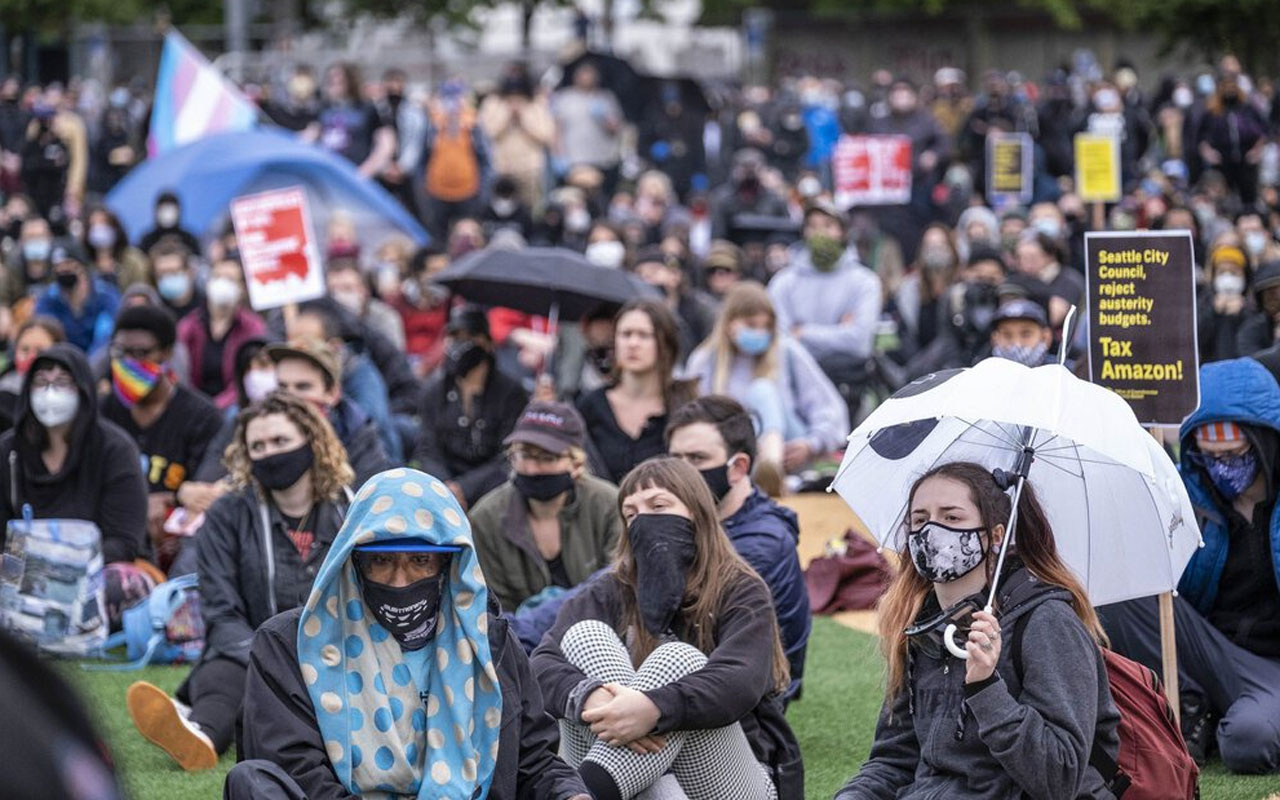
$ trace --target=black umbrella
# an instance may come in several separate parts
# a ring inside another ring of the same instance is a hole
[[[642,118],[646,96],[643,90],[644,79],[628,61],[609,54],[595,51],[582,51],[561,65],[562,74],[557,88],[561,89],[572,85],[573,74],[581,64],[590,64],[595,67],[600,79],[599,85],[612,91],[616,96],[623,112],[629,121],[637,124]]]

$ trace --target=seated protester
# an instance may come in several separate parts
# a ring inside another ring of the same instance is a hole
[[[132,563],[146,553],[146,493],[136,445],[122,429],[98,416],[98,400],[87,360],[76,347],[62,342],[43,350],[30,365],[18,400],[14,428],[0,435],[0,542],[4,537],[9,521],[23,518],[23,507],[29,504],[36,519],[81,519],[95,523],[101,533],[103,561],[106,565],[107,610],[112,626],[118,626],[122,609],[151,590],[153,581]]]
[[[881,645],[887,661],[886,696],[869,756],[858,773],[836,795],[836,800],[872,798],[1114,798],[1089,760],[1095,741],[1114,760],[1119,749],[1118,718],[1099,646],[1106,639],[1083,589],[1058,554],[1046,515],[1029,483],[1021,492],[1015,542],[1005,563],[993,614],[983,611],[1012,502],[986,468],[966,461],[938,465],[915,482],[909,491],[900,569],[878,607]],[[965,661],[956,660],[942,644],[943,627],[962,611],[973,616],[959,625],[968,630]],[[1001,658],[1005,650],[1021,659]]]
[[[163,571],[167,569],[177,550],[178,540],[165,534],[162,525],[174,507],[188,503],[188,493],[208,488],[190,479],[202,461],[207,447],[221,427],[221,414],[205,396],[178,383],[169,362],[177,337],[173,318],[165,309],[145,305],[125,308],[117,318],[110,348],[113,393],[103,401],[102,414],[132,437],[141,453],[144,478],[148,485],[147,531],[155,549],[154,558]]]
[[[120,296],[115,287],[90,273],[85,256],[73,240],[56,240],[50,254],[54,282],[39,294],[35,307],[36,314],[54,318],[61,324],[70,343],[91,355],[104,350],[110,340],[113,322],[120,304]]]
[[[1006,301],[996,310],[991,333],[991,356],[1011,360],[1030,367],[1040,366],[1044,364],[1056,363],[1056,359],[1049,349],[1053,336],[1045,310],[1040,304],[1030,299],[1019,298]]]
[[[1250,290],[1254,300],[1255,310],[1246,312],[1246,319],[1240,324],[1237,341],[1237,352],[1242,356],[1252,355],[1280,343],[1280,307],[1280,261],[1274,261],[1262,265],[1253,278]]]
[[[700,393],[728,395],[747,407],[758,418],[761,464],[773,476],[782,468],[795,474],[819,455],[841,449],[849,429],[848,408],[832,383],[806,349],[778,326],[774,307],[766,290],[756,282],[740,283],[729,292],[712,335],[689,359],[685,375],[697,379]]]
[[[12,429],[22,387],[31,366],[38,354],[55,344],[66,340],[62,325],[53,317],[35,316],[22,323],[14,336],[9,370],[0,377],[0,432]]]
[[[578,585],[609,562],[623,523],[617,514],[616,487],[586,472],[585,433],[581,417],[567,404],[533,402],[524,412],[505,442],[514,474],[511,479],[484,496],[469,512],[480,560],[489,578],[489,588],[506,612],[514,614],[526,600],[551,586],[568,589]]]
[[[158,307],[164,307],[156,291],[150,284],[135,284],[121,292],[120,312],[133,306],[144,305]],[[111,392],[111,363],[110,348],[107,348],[90,357],[90,364],[99,388],[99,395],[105,395]],[[182,376],[190,374],[190,361],[189,354],[183,344],[176,341],[168,363],[174,375],[183,383]]]
[[[503,453],[503,441],[514,427],[528,401],[528,395],[519,384],[496,368],[488,320],[483,310],[469,306],[457,306],[451,315],[447,330],[449,341],[442,369],[428,380],[420,410],[421,428],[413,459],[415,465],[443,481],[464,508],[468,508],[507,479],[507,465]]]
[[[741,248],[731,242],[723,240],[711,241],[708,253],[701,263],[703,280],[703,284],[710,295],[718,301],[723,301],[731,289],[744,279],[743,255]]]
[[[397,349],[404,350],[406,345],[405,325],[397,311],[377,298],[372,297],[369,285],[356,259],[332,259],[325,269],[326,287],[331,297],[361,321],[388,339]]]
[[[439,365],[443,357],[445,342],[445,329],[449,316],[450,293],[445,287],[431,282],[431,278],[448,266],[449,256],[440,245],[434,243],[415,252],[410,262],[410,274],[402,280],[397,270],[386,280],[379,274],[377,289],[382,299],[396,310],[401,318],[406,339],[404,351],[412,363],[414,375],[427,376]]]
[[[227,800],[406,796],[500,800],[591,800],[580,780],[556,755],[557,734],[526,656],[503,618],[494,613],[464,514],[442,482],[416,471],[400,469],[380,474],[363,487],[321,567],[307,605],[274,616],[255,633],[250,654],[242,724],[236,741],[240,762],[228,775],[224,790]]]
[[[373,421],[356,405],[343,395],[341,366],[334,350],[327,343],[310,340],[302,340],[288,345],[271,345],[266,352],[276,365],[276,378],[279,389],[310,403],[320,411],[331,425],[346,451],[348,462],[354,471],[357,483],[391,466]]]
[[[155,226],[140,237],[139,246],[142,251],[149,252],[164,240],[169,239],[183,246],[190,252],[198,252],[200,246],[199,241],[194,234],[182,227],[182,218],[181,202],[177,194],[170,189],[159,193],[155,202]]]
[[[277,391],[239,414],[234,439],[227,455],[233,490],[214,503],[194,540],[206,641],[204,653],[173,698],[146,680],[133,683],[126,694],[129,713],[138,731],[188,771],[211,769],[231,743],[241,709],[250,644],[255,630],[278,612],[302,606],[348,511],[352,474],[344,451],[331,428],[314,406]]]
[[[163,304],[177,320],[204,306],[206,301],[195,277],[194,255],[198,250],[189,249],[176,240],[167,237],[154,247],[147,250],[152,262],[155,287]]]
[[[1026,231],[1018,238],[1015,251],[1016,257],[1016,272],[1032,286],[1033,295],[1042,293],[1050,298],[1048,304],[1050,325],[1058,333],[1072,304],[1083,309],[1085,303],[1085,278],[1080,272],[1061,263],[1063,257],[1061,244],[1054,237],[1034,228]]]
[[[1210,363],[1201,368],[1201,405],[1182,425],[1180,472],[1197,515],[1205,546],[1196,550],[1182,575],[1174,602],[1181,699],[1181,726],[1191,754],[1201,763],[1216,745],[1226,768],[1234,773],[1264,774],[1280,771],[1280,622],[1280,480],[1280,391],[1269,369],[1251,358]],[[1116,651],[1150,666],[1161,664],[1157,602],[1154,597],[1101,607],[1098,611]]]
[[[558,397],[575,402],[582,395],[606,385],[611,380],[613,364],[614,320],[617,306],[602,303],[587,311],[577,324],[569,323],[562,324],[558,332],[556,349],[552,361],[552,368],[555,373],[553,389]]]
[[[1201,288],[1197,296],[1197,338],[1201,364],[1238,357],[1239,332],[1243,323],[1251,317],[1251,305],[1247,290],[1248,273],[1246,256],[1240,248],[1232,246],[1219,246],[1210,253],[1206,272],[1207,286]]]
[[[679,258],[666,253],[659,247],[653,246],[641,250],[635,258],[633,270],[640,279],[661,291],[667,306],[676,316],[679,326],[679,361],[683,362],[690,352],[709,336],[716,321],[716,304],[714,299],[701,290],[688,286],[688,272]]]
[[[716,514],[738,554],[763,578],[769,587],[789,668],[790,686],[784,698],[788,700],[799,697],[811,624],[809,599],[797,552],[799,537],[798,518],[794,512],[770,499],[750,479],[756,456],[756,437],[751,418],[745,408],[731,398],[711,394],[697,399],[673,411],[666,432],[669,454],[690,464],[702,474],[716,502]]]
[[[673,374],[679,351],[678,327],[674,314],[660,301],[646,298],[629,301],[615,316],[613,371],[609,384],[579,397],[578,406],[605,471],[600,476],[616,484],[638,463],[665,452],[663,437],[669,411],[692,399],[693,391],[689,383],[675,380]]]
[[[592,582],[566,603],[532,659],[551,714],[561,720],[562,750],[598,800],[629,799],[652,787],[694,797],[758,800],[795,797],[792,787],[774,783],[779,768],[798,769],[800,755],[777,698],[789,681],[769,591],[758,575],[737,555],[716,518],[714,500],[698,471],[676,458],[647,460],[626,476],[619,491],[619,507],[627,525],[613,570]]]
[[[275,365],[267,351],[267,340],[261,337],[254,337],[242,342],[236,349],[233,357],[234,365],[234,387],[236,394],[235,402],[224,410],[222,427],[207,449],[205,456],[195,473],[194,480],[209,483],[222,481],[228,475],[224,460],[226,448],[233,442],[237,418],[240,411],[263,399],[278,387]]]
[[[190,357],[190,374],[182,377],[186,383],[214,400],[218,408],[226,410],[236,399],[236,385],[234,379],[235,355],[242,342],[265,335],[266,326],[258,315],[247,307],[243,270],[237,258],[225,258],[213,264],[205,289],[206,304],[179,320],[177,328],[178,340],[184,345]]]

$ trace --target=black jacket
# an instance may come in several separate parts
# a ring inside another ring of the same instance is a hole
[[[81,400],[73,426],[69,451],[61,471],[50,475],[40,454],[45,430],[29,410],[30,386],[35,370],[29,370],[18,398],[15,427],[0,436],[0,543],[10,519],[21,517],[23,504],[31,504],[35,518],[81,519],[94,522],[102,533],[104,563],[130,561],[145,553],[147,492],[141,469],[139,451],[129,435],[109,421],[100,418],[90,367],[82,352],[70,344],[57,344],[41,353],[37,362],[56,362],[73,374]]]
[[[329,420],[347,452],[348,461],[355,474],[355,487],[359,487],[372,476],[393,466],[384,448],[376,426],[363,410],[345,397],[329,413]]]
[[[339,800],[353,797],[339,781],[328,760],[309,693],[300,671],[297,648],[300,608],[277,615],[261,627],[254,638],[247,675],[244,713],[237,724],[237,752],[240,759],[267,759],[281,766],[298,784],[310,800]],[[558,728],[544,708],[538,683],[530,671],[530,664],[504,619],[489,615],[490,644],[503,697],[499,749],[487,800],[564,800],[588,792],[572,769],[557,757]]]

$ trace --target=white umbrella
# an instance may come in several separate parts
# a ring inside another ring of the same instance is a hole
[[[1174,590],[1185,566],[1201,540],[1189,498],[1173,463],[1138,421],[1125,401],[1110,391],[1078,379],[1059,364],[1030,368],[1005,359],[990,358],[971,368],[930,374],[907,386],[884,402],[850,436],[844,460],[832,486],[859,516],[882,545],[900,549],[905,542],[907,493],[913,481],[938,464],[967,460],[1007,472],[1016,500],[1020,475],[1033,485],[1052,525],[1060,555],[1078,577],[1095,606]],[[1016,536],[1016,519],[1009,520],[1010,537]]]

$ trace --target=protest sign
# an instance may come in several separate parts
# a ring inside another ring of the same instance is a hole
[[[1030,203],[1033,195],[1033,141],[1029,133],[991,132],[986,141],[987,170],[986,194],[994,205],[1002,199],[1013,201],[1024,205]]]
[[[305,191],[300,186],[239,197],[231,201],[231,215],[243,264],[250,303],[253,309],[260,311],[317,298],[326,294],[320,256],[312,229]]]
[[[832,157],[834,198],[837,205],[843,209],[858,206],[881,205],[900,205],[908,203],[911,197],[913,163],[910,137],[895,135],[856,136],[841,136]]]
[[[1112,390],[1128,401],[1140,422],[1147,425],[1177,425],[1199,406],[1198,354],[1193,244],[1189,230],[1085,233],[1089,317],[1089,380]]]
[[[1075,179],[1076,191],[1083,202],[1118,202],[1122,196],[1119,140],[1115,136],[1081,133],[1074,136]]]

